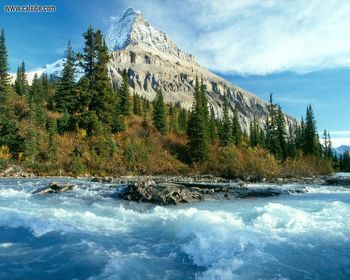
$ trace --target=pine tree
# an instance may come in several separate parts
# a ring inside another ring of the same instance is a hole
[[[317,156],[320,156],[320,148],[319,137],[317,132],[316,123],[311,105],[310,104],[307,108],[306,116],[305,121],[304,135],[305,139],[304,145],[304,149],[303,149],[305,154],[309,154]]]
[[[238,111],[237,108],[235,108],[233,113],[232,126],[232,135],[234,144],[237,146],[241,143],[242,139],[242,130],[240,124],[238,115]]]
[[[17,74],[14,86],[15,86],[15,90],[17,94],[23,96],[27,96],[28,94],[29,88],[27,79],[26,75],[25,64],[23,61],[19,67],[18,66]]]
[[[128,75],[126,69],[124,69],[122,76],[122,82],[121,87],[119,91],[119,97],[120,95],[119,104],[119,110],[120,114],[126,116],[130,116],[132,112],[132,106],[129,88],[129,82]]]
[[[178,124],[179,132],[186,132],[187,127],[188,123],[188,115],[186,109],[182,108],[180,108],[180,111],[178,115]]]
[[[206,116],[208,109],[205,99],[202,86],[199,85],[198,78],[196,78],[195,89],[194,95],[195,99],[190,117],[188,124],[187,132],[189,139],[188,148],[189,146],[189,151],[192,161],[203,161],[207,159],[209,154],[209,146],[208,123],[208,117]]]
[[[116,126],[116,122],[115,118],[116,110],[115,98],[111,82],[108,73],[107,63],[109,62],[109,53],[102,34],[101,30],[94,31],[92,27],[89,27],[87,31],[83,34],[85,41],[84,54],[80,56],[82,60],[81,64],[84,68],[85,76],[79,80],[78,89],[80,99],[80,103],[78,107],[78,111],[81,112],[80,119],[80,126],[87,129],[89,135],[93,134],[102,133],[109,131],[114,131]]]
[[[178,119],[177,114],[178,116],[178,111],[176,107],[171,102],[168,106],[168,117],[167,121],[168,125],[168,131],[170,132],[174,132],[178,133],[179,131],[179,129],[177,119]]]
[[[232,135],[232,124],[231,119],[229,115],[229,107],[227,99],[225,94],[223,104],[223,115],[220,134],[220,140],[222,145],[225,146],[229,145],[234,143]]]
[[[106,128],[110,128],[112,124],[113,120],[112,114],[113,108],[113,93],[112,84],[110,79],[108,75],[108,69],[107,65],[109,61],[110,56],[101,31],[97,30],[94,35],[95,41],[96,59],[92,79],[92,85],[90,85],[91,95],[91,102],[89,108],[91,111],[95,111],[98,118]]]
[[[163,134],[166,134],[167,130],[166,117],[166,113],[163,96],[161,89],[157,90],[157,94],[155,100],[154,99],[153,114],[153,123],[157,130]]]
[[[62,72],[62,76],[59,82],[56,94],[55,95],[55,107],[57,111],[62,113],[66,112],[72,115],[76,111],[77,97],[77,92],[75,86],[75,56],[69,41],[67,47],[65,54],[65,59],[64,66]]]
[[[209,130],[209,136],[211,143],[213,143],[217,140],[218,136],[217,131],[217,122],[215,117],[215,113],[213,107],[211,107],[210,110]]]
[[[29,104],[34,121],[36,126],[45,126],[46,118],[46,117],[43,92],[42,81],[35,73],[33,80],[31,88],[30,86],[29,97]]]
[[[286,126],[284,116],[282,112],[282,110],[280,106],[277,106],[277,114],[276,119],[277,135],[278,145],[280,148],[280,154],[276,154],[276,157],[279,159],[286,159],[287,155],[287,148],[286,137],[287,133],[286,130]]]
[[[260,128],[255,115],[254,114],[253,121],[250,122],[250,135],[249,133],[250,141],[250,145],[253,147],[264,144],[260,142]]]
[[[83,35],[85,41],[84,52],[83,56],[82,57],[82,66],[84,70],[85,74],[85,77],[90,81],[92,81],[92,76],[93,76],[96,65],[96,41],[94,29],[90,26],[87,30]]]
[[[24,151],[26,158],[29,163],[34,164],[38,161],[39,153],[39,135],[37,131],[34,126],[30,126],[32,127],[30,128],[24,142]]]
[[[141,105],[141,101],[140,97],[136,92],[133,96],[133,113],[136,115],[141,116],[142,114]]]
[[[278,125],[278,114],[277,105],[273,103],[272,92],[270,95],[270,99],[268,107],[268,116],[266,122],[266,137],[265,146],[270,153],[274,155],[277,159],[282,159],[283,157],[283,151],[281,146]]]
[[[323,157],[326,159],[332,159],[333,157],[332,151],[332,147],[331,140],[329,132],[328,133],[326,129],[324,129],[323,136],[323,148],[322,146]]]
[[[8,59],[7,50],[5,42],[5,34],[3,29],[1,30],[0,39],[0,98],[1,96],[0,102],[1,102],[5,101],[9,84],[10,84],[10,77],[8,73],[8,68],[9,70],[8,63]]]

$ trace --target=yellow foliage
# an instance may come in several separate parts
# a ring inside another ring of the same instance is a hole
[[[284,162],[281,175],[284,177],[309,177],[318,175],[329,174],[332,172],[332,163],[330,160],[322,159],[316,157],[312,155],[305,156],[300,154],[297,158],[293,159],[288,159]]]
[[[11,155],[8,147],[4,145],[2,146],[0,146],[0,160],[4,161],[5,160],[9,160],[11,157]]]

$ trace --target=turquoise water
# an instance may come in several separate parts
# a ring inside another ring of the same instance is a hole
[[[110,188],[106,185],[75,180],[76,186],[72,192],[42,196],[29,194],[34,190],[46,185],[51,180],[17,180],[1,179],[0,184],[0,279],[188,279],[350,279],[350,188],[310,185],[302,186],[294,185],[288,187],[304,188],[308,190],[306,194],[285,195],[269,198],[227,201],[210,201],[173,207],[163,207],[122,201],[117,198],[118,188]]]

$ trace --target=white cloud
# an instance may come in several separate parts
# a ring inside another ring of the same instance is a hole
[[[345,135],[350,137],[350,130],[343,130],[341,131],[331,131],[330,134],[333,135],[343,135],[343,136]]]
[[[338,147],[342,145],[345,145],[350,146],[350,137],[341,137],[339,138],[333,138],[331,139],[332,143],[333,148],[334,147]]]
[[[214,1],[210,0],[148,1],[129,0],[128,4],[142,11],[148,19],[173,37],[179,46],[193,53],[201,63],[213,70],[224,72],[231,72],[241,74],[266,74],[284,71],[291,71],[302,73],[323,69],[350,66],[350,1],[344,0],[325,1],[321,0],[298,1],[290,0],[278,1],[268,0],[264,1],[256,0],[228,0]]]

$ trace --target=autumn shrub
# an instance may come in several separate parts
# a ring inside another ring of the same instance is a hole
[[[206,173],[209,173],[226,178],[239,178],[252,181],[258,181],[264,178],[273,178],[280,175],[280,171],[279,162],[270,154],[265,149],[258,147],[250,148],[238,148],[232,145],[231,146],[221,147],[214,147],[211,152],[208,162],[204,164]]]
[[[238,153],[238,165],[237,163],[238,169],[237,173],[239,177],[245,180],[255,181],[259,181],[264,178],[269,178],[267,179],[278,177],[280,174],[280,165],[278,161],[266,150],[258,146],[256,147],[250,147],[246,149],[240,149]]]
[[[310,177],[319,175],[330,174],[332,171],[332,163],[330,160],[322,159],[312,155],[306,155],[299,154],[296,158],[292,159],[288,159],[283,163],[282,168],[282,177],[290,177],[294,178],[301,177]]]
[[[228,146],[222,147],[214,146],[211,151],[209,157],[208,161],[203,164],[203,168],[202,172],[209,173],[218,176],[226,178],[235,178],[238,176],[239,166],[238,168],[239,163],[238,158],[238,149],[234,146]]]

